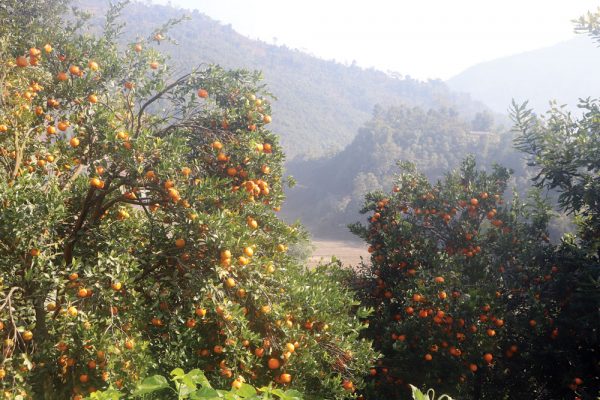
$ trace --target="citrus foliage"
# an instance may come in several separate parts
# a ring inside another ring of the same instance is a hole
[[[435,392],[433,389],[428,389],[425,393],[421,392],[418,388],[412,385],[410,385],[411,393],[412,391],[413,400],[436,400]],[[446,395],[441,395],[437,400],[452,400],[452,398]]]
[[[577,118],[556,108],[552,109],[543,117],[537,117],[524,105],[514,105],[513,115],[519,135],[516,141],[516,147],[527,154],[529,163],[538,173],[533,183],[538,187],[559,192],[559,205],[561,210],[575,216],[577,231],[573,234],[565,236],[556,250],[555,256],[563,272],[547,289],[548,293],[546,307],[554,310],[554,323],[557,334],[555,343],[540,341],[536,344],[543,357],[539,363],[540,375],[547,377],[548,391],[558,397],[574,395],[583,398],[594,398],[600,391],[600,375],[597,370],[600,360],[598,352],[600,317],[597,310],[600,303],[600,173],[600,110],[598,100],[587,100],[580,101],[579,107],[584,111],[582,117]],[[563,374],[567,371],[576,371],[577,377],[573,380]]]
[[[171,370],[170,381],[162,375],[155,375],[144,379],[137,387],[129,398],[149,398],[155,396],[163,399],[166,391],[178,399],[212,400],[219,399],[241,400],[246,399],[250,400],[267,399],[294,400],[302,400],[302,394],[294,390],[286,390],[269,387],[256,388],[248,384],[242,383],[234,387],[229,391],[214,389],[202,371],[195,369],[187,373],[180,369]],[[105,391],[92,393],[87,399],[108,400],[117,400],[123,398],[121,393],[113,388]]]
[[[117,18],[124,4],[111,6],[102,36],[85,34],[86,18],[78,13],[70,15],[62,3],[48,0],[6,1],[0,7],[0,84],[0,267],[2,283],[0,305],[3,347],[1,384],[9,395],[39,398],[76,398],[110,385],[126,394],[140,378],[154,371],[164,374],[176,367],[204,370],[219,389],[244,382],[297,388],[316,398],[349,398],[374,355],[368,343],[357,339],[362,326],[356,315],[351,292],[339,286],[346,273],[331,265],[307,272],[286,251],[303,234],[298,227],[285,225],[275,214],[283,201],[282,152],[276,135],[269,131],[271,97],[260,83],[260,74],[206,65],[176,79],[157,46],[168,38],[168,28],[178,21],[170,21],[151,35],[121,47],[117,42],[122,27]]]
[[[409,164],[404,164],[392,194],[374,193],[367,195],[364,213],[372,212],[368,226],[354,225],[352,229],[370,244],[372,266],[365,266],[359,284],[363,287],[365,303],[376,309],[367,333],[385,356],[371,372],[370,392],[377,393],[376,397],[397,398],[406,392],[405,383],[438,388],[461,398],[517,398],[550,393],[552,398],[562,398],[576,380],[579,384],[592,374],[590,362],[594,356],[586,352],[561,353],[562,343],[571,339],[572,331],[558,326],[556,321],[577,306],[570,303],[572,290],[565,287],[565,278],[578,268],[547,242],[546,227],[549,217],[548,208],[534,196],[529,207],[516,198],[509,206],[501,199],[510,173],[499,166],[490,173],[478,171],[472,159],[466,159],[460,170],[448,174],[444,180],[431,184]],[[571,368],[555,369],[558,361],[562,365],[571,362]],[[594,312],[587,307],[578,310],[584,315]]]

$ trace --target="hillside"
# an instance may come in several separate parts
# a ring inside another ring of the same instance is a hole
[[[444,172],[457,167],[466,154],[474,154],[481,165],[489,165],[496,162],[515,169],[517,186],[524,186],[527,182],[521,156],[512,147],[512,135],[508,133],[499,133],[495,127],[490,131],[472,131],[470,126],[450,109],[428,110],[417,107],[400,106],[386,109],[380,107],[376,108],[371,119],[360,130],[353,142],[341,152],[330,158],[307,161],[298,160],[289,163],[290,173],[297,179],[298,185],[288,191],[288,201],[282,213],[290,220],[300,219],[316,237],[343,239],[352,239],[346,225],[359,219],[358,211],[362,206],[365,193],[376,190],[390,190],[397,169],[396,160],[411,161],[432,179],[440,178]]]
[[[541,113],[548,108],[549,99],[555,99],[560,104],[568,104],[570,110],[575,110],[578,98],[600,95],[600,76],[597,72],[600,68],[600,52],[590,37],[581,35],[571,40],[550,47],[495,60],[473,66],[446,82],[452,89],[469,93],[476,99],[482,101],[497,112],[505,113],[513,98],[519,102],[529,100],[529,104]]]
[[[130,22],[125,33],[125,40],[135,40],[136,35],[146,35],[169,19],[189,15],[190,19],[174,27],[168,35],[180,45],[175,46],[166,42],[160,43],[160,50],[171,55],[173,63],[181,72],[201,63],[217,63],[229,68],[261,69],[270,90],[278,99],[273,106],[274,120],[271,129],[280,134],[288,159],[301,158],[313,158],[334,154],[352,141],[358,129],[370,116],[375,105],[418,105],[428,108],[452,107],[467,120],[471,120],[476,112],[486,109],[482,104],[472,101],[468,95],[454,93],[441,81],[420,82],[409,78],[395,77],[380,71],[344,65],[333,61],[323,60],[284,46],[276,46],[247,38],[235,32],[230,26],[224,25],[196,11],[191,12],[167,6],[133,3],[124,8],[123,19]],[[104,0],[79,0],[82,9],[93,11],[92,26],[101,26],[106,4]]]

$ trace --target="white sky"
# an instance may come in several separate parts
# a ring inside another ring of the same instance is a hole
[[[447,79],[467,68],[480,62],[547,46],[566,40],[574,36],[571,20],[600,6],[600,0],[344,0],[151,0],[157,3],[168,3],[185,8],[194,8],[225,24],[230,24],[239,33],[271,43],[277,37],[277,43],[302,50],[320,57],[350,63],[355,59],[359,66],[394,71],[420,79],[435,78]]]

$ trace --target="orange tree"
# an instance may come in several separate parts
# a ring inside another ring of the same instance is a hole
[[[554,394],[554,398],[595,398],[600,392],[600,358],[598,354],[600,317],[598,310],[600,302],[600,201],[600,110],[598,101],[588,100],[580,101],[579,108],[584,111],[581,117],[575,118],[555,107],[543,117],[536,116],[523,105],[514,104],[513,115],[519,135],[515,142],[517,148],[527,154],[530,165],[539,171],[534,180],[535,186],[555,191],[558,195],[558,204],[561,211],[574,215],[577,229],[563,237],[555,252],[554,260],[559,269],[559,274],[545,289],[542,299],[546,307],[553,311],[554,324],[553,341],[537,341],[535,345],[539,354],[536,375],[546,377],[547,390]],[[593,14],[582,20],[597,28],[598,14]]]
[[[562,311],[564,295],[557,289],[572,267],[561,264],[559,255],[548,241],[546,227],[549,217],[548,207],[534,195],[529,206],[517,198],[505,205],[502,197],[510,173],[505,168],[495,167],[491,173],[477,170],[473,159],[467,158],[459,170],[450,173],[442,180],[432,184],[410,164],[404,164],[393,192],[388,195],[381,193],[368,194],[363,213],[372,212],[368,226],[355,225],[350,228],[370,244],[371,264],[365,266],[358,279],[365,303],[375,309],[367,334],[385,356],[372,370],[368,394],[376,393],[374,398],[401,398],[407,394],[406,383],[438,388],[450,395],[474,399],[523,398],[534,395],[543,398],[565,398],[575,380],[580,384],[589,363],[580,363],[561,370],[554,369],[552,354],[561,351],[560,334],[555,321]]]
[[[270,384],[303,390],[309,398],[351,398],[374,354],[368,342],[357,339],[362,326],[350,291],[339,285],[347,273],[334,266],[307,271],[286,251],[302,234],[299,227],[284,224],[275,215],[282,202],[282,152],[276,136],[265,127],[270,121],[270,96],[259,82],[259,74],[204,66],[174,80],[166,61],[157,50],[175,20],[135,43],[119,44],[121,3],[110,8],[101,37],[88,34],[85,16],[79,12],[68,14],[64,0],[7,0],[0,4],[0,332],[2,339],[0,381],[6,395],[24,398],[78,398],[109,385],[126,393],[147,373],[166,373],[176,367],[201,368],[218,388],[239,386],[245,381],[256,386]]]

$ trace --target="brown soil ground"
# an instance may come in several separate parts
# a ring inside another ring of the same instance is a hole
[[[311,243],[316,247],[312,255],[309,259],[309,265],[312,266],[317,265],[319,261],[326,262],[330,261],[332,256],[336,256],[337,259],[341,260],[344,266],[356,266],[361,262],[360,257],[362,256],[366,263],[369,261],[369,255],[367,251],[367,247],[364,243],[340,241],[322,240],[315,239]]]

